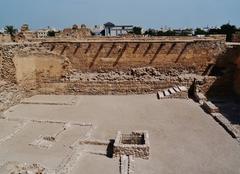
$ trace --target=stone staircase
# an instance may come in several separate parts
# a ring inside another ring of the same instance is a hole
[[[162,91],[159,91],[157,94],[158,99],[173,98],[187,98],[188,95],[188,91],[187,87],[183,86],[176,86],[174,87],[173,87],[166,89]]]

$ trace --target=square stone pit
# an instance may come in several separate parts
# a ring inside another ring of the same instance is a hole
[[[113,157],[119,157],[122,155],[133,156],[137,158],[148,159],[149,159],[150,152],[150,148],[149,137],[148,131],[135,131],[130,134],[124,134],[120,131],[118,131],[117,136],[114,143],[113,152]]]

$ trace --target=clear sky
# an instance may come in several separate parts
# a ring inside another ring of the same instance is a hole
[[[86,24],[92,26],[96,24],[101,24],[110,21],[116,24],[130,24],[142,26],[145,28],[158,28],[166,26],[173,27],[192,27],[213,26],[220,25],[229,21],[233,24],[240,26],[240,0],[0,0],[0,29],[6,25],[13,25],[17,27],[24,23],[28,23],[33,29],[49,26],[60,28],[71,26],[74,24]]]

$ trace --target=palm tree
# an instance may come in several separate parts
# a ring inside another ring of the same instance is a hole
[[[12,35],[10,36],[14,36],[17,32],[18,30],[13,27],[15,26],[6,26],[4,27],[5,33]]]

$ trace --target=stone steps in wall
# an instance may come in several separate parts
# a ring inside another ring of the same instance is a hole
[[[179,94],[183,92],[187,92],[188,91],[187,87],[183,86],[174,86],[176,87],[169,88],[162,91],[159,91],[157,94],[158,99],[162,99],[167,98],[178,95]]]

